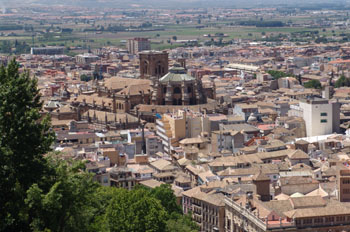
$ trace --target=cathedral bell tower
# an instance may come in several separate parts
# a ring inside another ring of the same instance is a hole
[[[150,79],[150,77],[157,77],[158,79],[168,73],[168,67],[169,63],[168,58],[168,53],[165,51],[161,52],[157,51],[145,51],[140,53],[139,52],[140,68],[140,78],[143,79]]]

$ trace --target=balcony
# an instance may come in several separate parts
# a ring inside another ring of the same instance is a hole
[[[165,134],[166,132],[164,128],[158,125],[156,125],[157,132],[158,131],[162,133]]]
[[[164,123],[160,120],[156,120],[156,124],[162,127],[164,126]]]
[[[161,133],[156,132],[158,133],[156,134],[162,138],[162,140],[168,141],[169,139],[170,138],[165,135]]]
[[[256,225],[258,227],[264,231],[266,231],[267,227],[266,223],[248,210],[247,210],[243,207],[242,207],[235,203],[232,199],[226,198],[225,200],[225,204],[232,208],[239,214],[243,217],[245,218]],[[246,225],[241,225],[244,227]],[[243,221],[241,222],[244,224]]]

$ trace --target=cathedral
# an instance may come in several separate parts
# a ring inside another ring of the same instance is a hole
[[[168,53],[164,52],[150,51],[140,53],[140,79],[132,78],[112,77],[95,83],[93,87],[93,91],[87,91],[81,90],[81,93],[73,99],[72,106],[76,107],[80,106],[82,113],[92,110],[122,114],[128,113],[134,116],[141,117],[150,122],[154,121],[157,113],[168,112],[185,106],[190,109],[197,110],[205,109],[209,112],[215,112],[216,108],[215,95],[215,84],[203,86],[202,81],[187,74],[185,59],[178,59],[176,63],[169,69]]]
[[[159,79],[153,78],[151,105],[190,105],[203,104],[207,101],[206,97],[202,88],[201,82],[197,80],[193,77],[187,74],[185,68],[180,65],[179,63],[175,63],[173,67],[168,70],[170,71]]]

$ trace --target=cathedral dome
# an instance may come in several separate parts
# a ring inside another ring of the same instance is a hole
[[[159,79],[159,82],[163,83],[166,82],[176,82],[191,81],[195,81],[195,78],[194,78],[186,73],[186,71],[180,64],[176,63],[175,63],[172,68],[170,68],[168,73]]]

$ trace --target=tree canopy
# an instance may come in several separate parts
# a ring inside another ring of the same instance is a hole
[[[344,75],[340,75],[342,76],[336,81],[334,86],[336,87],[334,88],[345,87],[349,87],[350,85],[350,78],[346,78]]]
[[[319,80],[311,80],[309,81],[305,83],[304,82],[304,87],[307,88],[311,88],[320,89],[322,88],[321,84]]]
[[[282,71],[274,70],[268,70],[267,73],[269,73],[275,80],[283,77],[287,77],[294,76],[293,74],[289,74]]]
[[[0,67],[0,163],[0,230],[21,231],[28,225],[25,221],[26,210],[23,206],[26,192],[31,185],[42,180],[50,172],[43,155],[50,150],[50,146],[54,139],[54,135],[50,130],[50,125],[48,117],[42,119],[40,112],[42,105],[36,79],[30,78],[28,72],[19,73],[19,64],[13,59],[9,64],[7,68]]]

